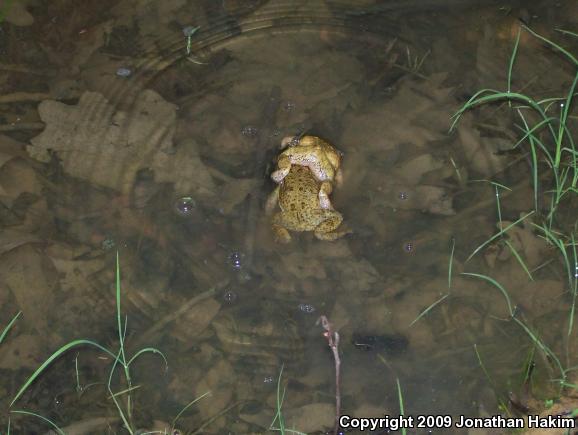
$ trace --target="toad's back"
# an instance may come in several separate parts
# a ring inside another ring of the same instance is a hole
[[[301,231],[314,229],[318,224],[320,220],[319,213],[319,204],[318,195],[320,183],[315,178],[311,172],[307,167],[294,165],[281,184],[279,191],[279,204],[283,212],[285,223],[295,230]]]

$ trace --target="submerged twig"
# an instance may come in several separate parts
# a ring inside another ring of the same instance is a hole
[[[42,101],[51,98],[51,96],[49,93],[39,92],[15,92],[10,94],[0,95],[0,104],[10,103],[29,102],[33,102]]]
[[[118,422],[119,418],[115,417],[94,417],[78,421],[67,426],[61,430],[68,435],[78,435],[95,432],[95,431],[104,432],[106,428],[111,429],[112,425]],[[44,434],[47,435],[53,435],[57,433],[53,430],[50,430]]]
[[[157,321],[152,326],[139,336],[136,342],[141,343],[151,340],[153,337],[167,325],[175,320],[182,315],[187,312],[194,306],[203,300],[213,296],[218,288],[220,288],[228,281],[226,280],[219,283],[208,290],[193,297],[183,304],[175,311],[170,312],[170,313]]]
[[[332,324],[329,321],[325,315],[321,315],[316,323],[319,324],[319,322],[325,331],[323,335],[327,340],[329,346],[333,353],[335,365],[335,386],[336,390],[335,394],[336,402],[336,412],[334,434],[335,435],[339,434],[339,424],[341,403],[340,386],[340,361],[338,345],[339,345],[339,335],[337,331],[333,330]]]
[[[45,128],[45,123],[41,122],[21,122],[23,123],[4,124],[0,124],[0,132],[22,131],[27,130],[41,130]]]
[[[0,71],[18,72],[27,74],[38,75],[44,77],[52,77],[56,75],[56,70],[48,70],[37,68],[35,68],[20,64],[8,64],[0,62]]]

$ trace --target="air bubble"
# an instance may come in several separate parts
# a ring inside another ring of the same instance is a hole
[[[296,108],[296,103],[295,103],[291,101],[285,101],[282,105],[283,110],[287,112],[291,112],[295,110]]]
[[[228,257],[229,264],[236,270],[240,270],[242,268],[243,264],[244,254],[243,254],[239,252],[235,251],[231,253],[230,253]]]
[[[122,77],[129,77],[131,74],[132,76],[132,70],[128,68],[122,67],[121,67],[117,69],[116,74],[117,76]]]
[[[238,297],[237,293],[231,290],[226,290],[223,295],[223,299],[227,304],[231,304],[235,303],[238,298]]]
[[[175,203],[175,209],[178,214],[182,216],[188,216],[192,214],[196,207],[196,203],[193,198],[189,196],[185,196],[178,199]]]
[[[315,312],[316,310],[316,309],[313,305],[306,303],[300,303],[298,306],[299,310],[304,313],[307,314],[311,314]]]
[[[246,125],[248,126],[244,126],[241,130],[241,134],[244,136],[249,137],[256,137],[258,133],[258,129],[255,127],[250,125]]]

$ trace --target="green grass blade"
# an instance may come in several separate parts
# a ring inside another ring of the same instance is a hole
[[[128,387],[130,389],[132,385],[130,370],[125,351],[125,341],[127,326],[127,319],[123,325],[121,317],[121,289],[120,268],[119,253],[117,250],[116,255],[116,301],[117,321],[119,340],[119,352],[116,357],[121,359],[116,361],[121,363],[121,365],[124,370],[125,379]],[[126,409],[127,417],[123,413],[122,417],[127,429],[132,433],[133,431],[127,421],[132,421],[132,399],[130,395],[128,395],[126,401]],[[119,404],[113,399],[119,410],[121,410],[120,404]],[[109,379],[109,390],[111,384],[112,376]],[[115,364],[112,369],[111,374],[114,370]]]
[[[503,230],[503,226],[500,201],[499,191],[497,186],[495,186],[496,205],[498,218],[499,228],[502,233]]]
[[[482,89],[474,94],[472,97],[471,96],[456,113],[452,115],[453,121],[449,129],[450,133],[454,131],[457,124],[462,115],[468,110],[478,104],[476,102],[483,94],[487,93],[496,94],[500,93],[499,91],[491,89]]]
[[[143,354],[147,353],[151,353],[160,355],[163,360],[165,364],[165,370],[168,370],[168,362],[164,354],[159,350],[155,348],[149,347],[148,348],[144,348],[140,350],[128,361],[127,365],[131,365],[137,358]]]
[[[25,415],[33,416],[40,419],[46,423],[48,423],[58,434],[62,435],[66,435],[64,431],[57,425],[51,420],[43,416],[33,412],[22,410],[12,410],[11,413]]]
[[[485,376],[492,387],[495,391],[495,385],[492,378],[491,377],[484,364],[480,354],[478,350],[477,344],[474,344],[474,350],[478,360],[480,366]]]
[[[559,359],[553,351],[541,340],[537,336],[531,329],[520,320],[514,316],[513,320],[522,328],[532,340],[535,345],[549,358],[555,362],[557,367],[564,379],[566,378],[564,369]]]
[[[532,382],[532,375],[533,369],[536,350],[536,346],[533,346],[527,356],[524,362],[523,367],[523,376],[520,385],[528,384]]]
[[[551,126],[551,122],[556,120],[556,118],[551,118],[542,121],[531,129],[529,127],[524,117],[519,109],[517,109],[525,125],[524,129],[519,128],[526,133],[528,140],[533,144],[538,146],[542,152],[546,155],[548,163],[553,167],[554,158],[550,152],[547,146],[534,133],[538,129],[535,127],[539,127],[543,124]]]
[[[568,35],[575,37],[578,37],[578,33],[572,32],[573,31],[569,31],[562,29],[557,29],[559,28],[555,29],[555,30],[563,34]]]
[[[547,240],[549,240],[554,246],[558,248],[562,256],[567,274],[567,276],[569,291],[573,288],[573,271],[564,242],[553,232],[549,230],[546,226],[540,226],[535,224],[531,224],[536,228],[543,232]]]
[[[535,213],[535,211],[531,211],[526,214],[514,222],[512,223],[502,230],[501,230],[476,248],[470,255],[466,260],[466,262],[468,261],[482,249],[490,243],[497,238],[501,236],[505,233],[511,228],[518,224],[524,220],[528,217]]]
[[[566,133],[566,137],[570,145],[570,148],[566,147],[563,148],[562,151],[565,151],[570,154],[572,158],[572,162],[569,163],[569,167],[573,170],[573,179],[571,183],[572,188],[578,186],[578,154],[576,150],[576,145],[574,141],[572,133],[567,125],[565,129]]]
[[[273,420],[270,425],[270,429],[277,430],[284,434],[285,432],[285,424],[284,419],[282,413],[282,407],[284,399],[285,393],[285,388],[283,388],[283,392],[281,394],[281,388],[282,374],[284,369],[284,365],[282,365],[280,371],[278,378],[277,387],[276,405],[277,409]],[[278,428],[273,427],[276,421],[278,421]]]
[[[481,179],[475,179],[468,181],[474,183],[472,182],[488,183],[492,185],[492,186],[496,186],[505,190],[511,191],[512,189],[502,184],[491,180]]]
[[[532,275],[530,271],[521,257],[514,247],[511,244],[508,240],[505,240],[506,245],[508,246],[510,250],[521,266],[528,276],[531,281],[533,281],[533,279]]]
[[[399,378],[396,378],[397,389],[398,393],[398,397],[400,412],[400,416],[404,416],[405,414],[404,407],[403,394],[402,392],[400,383]],[[403,435],[406,435],[406,430],[404,426],[402,429],[401,427],[401,431]]]
[[[546,355],[555,362],[563,377],[565,380],[565,372],[558,358],[550,348],[540,340],[532,330],[514,315],[510,298],[507,292],[502,285],[492,278],[488,276],[480,274],[463,272],[462,275],[476,277],[486,281],[498,288],[505,298],[507,303],[511,318],[521,327],[532,340],[535,345]]]
[[[410,327],[418,321],[436,306],[444,300],[450,295],[446,294],[440,298],[425,309],[412,321],[408,327]]]
[[[9,331],[13,326],[16,321],[20,316],[22,313],[20,310],[12,319],[4,329],[2,333],[1,335],[0,333],[0,344],[2,343]]]
[[[122,396],[126,394],[130,394],[131,392],[141,388],[141,386],[139,385],[134,385],[136,386],[132,386],[129,388],[113,393],[109,398],[118,397]]]
[[[561,157],[561,152],[563,145],[563,138],[566,132],[566,124],[574,93],[574,91],[578,82],[578,72],[577,72],[574,79],[567,97],[561,114],[559,126],[558,135],[556,143],[556,148],[555,167],[558,168],[560,163]]]
[[[452,237],[452,243],[448,268],[448,292],[451,288],[452,274],[455,245],[455,238]]]
[[[564,149],[563,147],[563,151],[565,151],[571,154],[575,157],[578,156],[578,151],[577,151],[574,149],[569,148],[565,147]]]
[[[127,418],[124,411],[121,406],[117,399],[115,394],[112,389],[112,380],[116,367],[120,363],[122,367],[122,363],[121,358],[122,348],[120,348],[114,358],[114,360],[110,371],[108,380],[107,389],[109,390],[110,396],[117,409],[125,427],[128,432],[132,435],[135,434],[129,422],[130,416]],[[129,402],[126,406],[130,406]],[[130,410],[126,411],[130,413]]]
[[[116,257],[116,303],[117,319],[120,349],[123,363],[126,364],[126,360],[124,352],[124,334],[125,328],[123,328],[121,317],[121,293],[120,274],[120,270],[119,253],[117,250]]]
[[[576,248],[576,242],[573,233],[571,236],[571,243],[574,261],[573,287],[570,290],[572,294],[572,303],[569,317],[568,338],[572,334],[575,312],[577,292],[578,292],[578,260]],[[572,271],[570,271],[570,275],[572,276]]]
[[[545,126],[549,125],[558,119],[554,117],[549,117],[544,119],[537,123],[530,129],[529,126],[519,107],[516,110],[524,123],[524,129],[521,129],[526,133],[512,146],[512,150],[516,148],[527,139],[537,139],[537,136],[534,134]]]
[[[504,410],[508,413],[508,407],[506,403],[500,398],[497,392],[498,391],[491,377],[484,364],[480,353],[479,353],[477,344],[474,344],[474,348],[479,364],[483,371],[485,376],[492,387],[498,403],[498,409]]]
[[[526,135],[523,137],[528,137],[532,159],[532,179],[533,183],[534,203],[534,209],[537,213],[539,206],[538,199],[539,186],[538,179],[538,161],[536,149],[536,144],[533,133],[534,127],[531,131],[528,127],[528,124],[522,112],[518,109],[517,111],[524,124]]]
[[[565,49],[552,41],[542,36],[535,32],[526,25],[522,25],[523,28],[531,34],[562,54],[576,66],[578,66],[578,59]]]
[[[210,391],[205,392],[205,393],[191,401],[191,402],[181,409],[181,411],[177,414],[173,420],[172,425],[171,423],[172,428],[175,428],[176,424],[177,421],[184,412],[193,405],[208,395],[212,394],[211,393]]]
[[[541,119],[545,120],[549,118],[538,102],[527,96],[519,93],[511,92],[501,92],[487,89],[483,89],[475,94],[451,117],[454,119],[450,127],[450,133],[454,130],[457,123],[465,111],[469,110],[477,106],[489,103],[503,101],[503,100],[512,101],[518,101],[533,109],[535,111],[540,115]],[[546,124],[554,141],[556,139],[556,133],[551,123]],[[491,91],[491,95],[480,96],[484,93],[487,93]]]
[[[38,377],[52,362],[70,349],[75,347],[87,345],[95,347],[104,352],[110,356],[115,357],[115,355],[107,349],[95,342],[89,340],[82,339],[78,340],[75,340],[63,346],[56,351],[32,374],[18,392],[9,405],[11,408],[13,405],[22,395],[28,388]]]
[[[518,49],[520,38],[521,32],[521,28],[518,28],[518,30],[515,42],[510,59],[508,70],[507,79],[507,92],[510,93],[511,91],[512,73],[514,64]],[[511,106],[511,102],[509,102],[510,107]]]
[[[502,285],[492,278],[486,275],[479,274],[475,273],[462,272],[461,275],[469,276],[478,278],[486,281],[490,283],[497,288],[498,288],[505,298],[508,306],[508,310],[511,317],[513,317],[514,313],[511,301],[509,295]]]

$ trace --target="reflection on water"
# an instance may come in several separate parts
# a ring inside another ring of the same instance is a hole
[[[193,399],[211,391],[181,415],[176,425],[193,433],[265,433],[276,415],[278,378],[286,388],[283,404],[286,425],[314,434],[333,428],[335,395],[333,358],[317,319],[326,314],[340,335],[342,413],[365,417],[399,413],[398,379],[407,414],[495,415],[511,390],[520,396],[528,358],[536,363],[533,394],[540,399],[552,397],[547,381],[558,375],[532,345],[524,331],[510,320],[503,293],[460,272],[490,274],[506,288],[520,315],[555,352],[562,352],[561,335],[571,306],[557,261],[527,221],[512,228],[506,243],[492,243],[466,262],[472,251],[496,232],[496,187],[479,180],[494,180],[513,189],[502,191],[499,211],[504,228],[534,207],[527,157],[509,149],[519,139],[510,119],[494,106],[465,115],[456,133],[449,134],[450,117],[479,87],[505,89],[508,62],[520,18],[545,35],[557,27],[576,29],[574,4],[541,2],[525,7],[468,1],[409,2],[365,1],[116,1],[76,3],[63,1],[15,2],[2,7],[0,77],[4,91],[0,99],[0,180],[1,210],[0,316],[3,328],[18,310],[24,313],[1,345],[0,367],[8,381],[0,383],[0,405],[4,410],[26,378],[57,348],[70,340],[87,337],[108,345],[118,339],[115,315],[115,250],[120,251],[123,311],[129,317],[125,343],[131,352],[149,345],[163,350],[170,365],[166,373],[158,358],[143,355],[133,367],[134,428],[163,429]],[[275,184],[269,179],[284,136],[318,134],[343,151],[344,182],[330,198],[354,233],[334,242],[320,242],[310,233],[294,234],[290,245],[276,245],[264,204]],[[76,433],[120,432],[120,418],[101,383],[108,381],[111,360],[85,349],[61,357],[18,402]],[[561,94],[574,75],[535,40],[523,34],[513,87],[546,97]],[[43,422],[13,417],[18,433],[39,433],[47,430]],[[520,262],[520,256],[534,274],[532,282]]]

